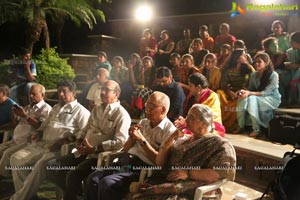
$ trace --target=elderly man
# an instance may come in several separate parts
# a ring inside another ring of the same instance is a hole
[[[90,114],[88,110],[78,103],[75,97],[76,91],[76,85],[73,81],[65,80],[58,84],[59,103],[55,105],[49,115],[38,130],[43,131],[43,137],[41,141],[34,143],[15,153],[11,157],[10,164],[17,169],[12,171],[13,179],[16,192],[10,199],[13,200],[29,200],[37,192],[40,185],[46,177],[46,165],[49,160],[59,156],[62,144],[67,143],[81,137],[81,131],[87,124]],[[31,171],[27,170],[29,169],[34,169]],[[16,170],[19,168],[23,170]]]
[[[80,190],[82,181],[92,172],[92,167],[96,168],[98,155],[97,153],[105,151],[110,151],[119,150],[122,148],[128,137],[128,132],[131,122],[130,116],[124,108],[120,104],[119,98],[121,91],[118,83],[114,81],[110,80],[103,84],[101,91],[102,104],[92,110],[90,118],[87,127],[82,131],[86,134],[85,138],[81,144],[76,147],[81,156],[76,158],[74,155],[68,155],[58,159],[49,161],[49,166],[63,167],[64,166],[76,166],[75,170],[63,171],[49,171],[48,177],[52,180],[55,178],[55,182],[63,188],[65,188],[64,200],[72,200],[76,199],[77,194]]]
[[[87,94],[86,98],[88,101],[88,107],[90,111],[95,107],[100,105],[102,103],[101,96],[101,88],[104,83],[108,80],[109,76],[109,72],[107,69],[103,68],[99,68],[98,70],[97,77],[97,81],[91,85],[91,86]]]
[[[157,85],[152,89],[155,91],[159,91],[165,93],[170,99],[170,107],[169,111],[167,115],[168,117],[172,122],[176,120],[182,113],[183,109],[183,104],[185,99],[185,95],[183,90],[173,79],[172,73],[171,70],[166,67],[161,67],[157,70],[156,77]]]
[[[129,186],[132,181],[138,181],[140,171],[134,169],[134,166],[148,166],[155,165],[155,160],[161,145],[176,129],[170,120],[166,116],[169,110],[170,102],[168,96],[160,92],[153,92],[148,99],[145,107],[147,119],[142,120],[138,125],[130,127],[129,132],[130,137],[129,138],[124,145],[124,150],[126,153],[120,158],[118,163],[115,164],[118,166],[129,166],[128,172],[123,172],[117,171],[112,175],[113,171],[101,170],[96,171],[90,175],[87,182],[86,190],[87,199],[103,199],[118,200],[123,198],[129,191]]]
[[[49,114],[52,108],[44,101],[45,91],[45,87],[39,84],[34,84],[30,90],[30,94],[31,104],[24,107],[25,108],[14,106],[13,108],[13,112],[18,118],[19,116],[19,121],[13,132],[13,140],[0,144],[0,175],[4,176],[8,175],[9,170],[6,169],[9,168],[9,163],[11,155],[21,149],[28,145],[27,140],[33,142],[35,139],[34,135],[36,134],[37,130]]]

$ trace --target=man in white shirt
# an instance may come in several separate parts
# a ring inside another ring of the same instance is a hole
[[[88,110],[78,103],[75,96],[76,94],[76,85],[73,81],[65,80],[58,84],[58,89],[59,103],[55,105],[49,115],[39,128],[43,133],[43,137],[41,141],[34,143],[15,153],[11,156],[10,165],[17,169],[12,170],[13,179],[16,193],[9,199],[14,200],[29,200],[37,192],[40,185],[46,177],[46,166],[48,161],[59,156],[60,154],[60,149],[63,144],[70,142],[83,137],[81,131],[87,124],[90,114]]]
[[[97,82],[93,84],[92,85],[89,90],[86,98],[88,101],[88,107],[90,111],[95,107],[98,106],[102,103],[101,96],[101,88],[103,84],[107,81],[109,77],[109,73],[107,69],[103,68],[99,68],[97,72],[98,72],[97,76]]]
[[[17,151],[25,147],[31,139],[32,135],[36,134],[37,130],[49,114],[52,108],[44,101],[45,91],[45,87],[39,84],[36,84],[31,87],[29,95],[32,103],[24,107],[13,106],[13,112],[19,119],[18,123],[14,130],[13,135],[13,139],[4,143],[0,144],[0,175],[4,176],[8,175],[10,171],[9,168],[9,163],[11,155]],[[32,140],[35,139],[33,135]]]
[[[47,177],[56,183],[63,189],[65,189],[64,200],[72,200],[77,199],[76,197],[82,185],[82,181],[90,174],[97,165],[98,155],[99,152],[120,150],[122,148],[128,137],[128,132],[131,122],[129,114],[121,105],[118,99],[120,95],[121,91],[119,84],[115,81],[109,80],[102,85],[101,94],[102,104],[101,104],[93,109],[87,125],[83,131],[86,135],[82,143],[76,147],[81,156],[77,158],[72,155],[63,156],[62,158],[53,159],[48,162],[49,168],[70,168],[76,165],[75,170],[66,170],[48,171]]]
[[[128,153],[121,157],[116,165],[119,166],[129,166],[128,172],[115,172],[113,175],[110,169],[110,171],[99,170],[92,173],[87,180],[86,191],[87,199],[92,200],[103,199],[118,200],[123,198],[129,191],[129,187],[130,183],[139,179],[139,170],[134,169],[134,166],[141,167],[155,165],[155,159],[161,145],[176,129],[170,120],[166,116],[170,106],[170,99],[165,93],[157,92],[152,93],[148,99],[146,104],[145,109],[147,119],[143,119],[138,125],[130,127],[129,132],[130,136],[124,145],[124,151]]]

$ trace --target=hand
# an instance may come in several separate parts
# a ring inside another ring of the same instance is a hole
[[[23,118],[26,117],[26,113],[23,107],[19,106],[13,106],[12,109],[15,114],[16,115]]]
[[[236,94],[238,97],[239,98],[245,99],[246,98],[250,95],[250,91],[246,90],[242,90],[244,89],[237,91]]]
[[[133,64],[131,63],[130,62],[127,66],[128,70],[132,70],[133,68]]]
[[[162,54],[166,51],[164,51],[160,49],[159,51],[158,49],[158,53],[161,54]]]
[[[184,128],[186,124],[185,118],[181,116],[179,116],[174,122],[175,127],[178,128]]]
[[[89,142],[87,139],[84,139],[81,145],[80,145],[76,147],[79,152],[81,155],[85,155],[89,154],[94,153],[94,148]]]
[[[169,181],[184,180],[188,179],[188,171],[186,170],[175,170],[171,171],[167,176],[166,179]]]
[[[229,91],[230,98],[233,100],[239,97],[237,95],[235,92],[231,91]]]
[[[172,147],[174,143],[174,141],[179,140],[177,139],[184,136],[184,132],[178,129],[170,136],[169,136],[162,146],[162,147],[167,149]]]
[[[142,126],[138,124],[138,125],[131,126],[129,129],[129,136],[135,140],[140,141],[144,139],[144,137],[141,133],[140,131],[141,127]]]

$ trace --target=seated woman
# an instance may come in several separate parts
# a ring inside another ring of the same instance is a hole
[[[252,63],[253,62],[250,54],[248,52],[247,54],[247,49],[246,45],[244,41],[239,39],[240,40],[236,40],[233,45],[232,49],[234,50],[235,49],[244,49],[244,50],[246,53],[248,63]]]
[[[285,25],[283,21],[279,20],[276,20],[272,23],[271,28],[271,29],[273,33],[268,36],[271,37],[275,37],[278,41],[278,48],[280,52],[286,52],[286,50],[290,48],[290,46],[289,33],[283,31],[285,27]]]
[[[182,82],[179,82],[180,86],[184,89],[185,94],[188,94],[189,90],[188,92],[189,85],[188,87],[188,78],[190,75],[194,73],[199,72],[199,70],[194,64],[194,59],[192,55],[190,54],[186,54],[182,56],[182,62],[184,71],[185,72],[180,75],[182,76],[181,78]]]
[[[241,89],[247,88],[248,86],[250,74],[255,71],[253,67],[247,62],[247,58],[245,53],[243,49],[237,49],[232,52],[229,60],[226,63],[226,64],[222,70],[222,73],[220,85],[221,90],[217,91],[221,105],[222,117],[222,121],[225,126],[227,131],[231,132],[237,128],[237,117],[236,112],[237,98],[236,91],[239,91]]]
[[[217,67],[221,69],[223,68],[226,62],[229,58],[232,51],[232,50],[231,46],[227,44],[223,44],[221,47],[221,48],[220,52],[216,54],[217,60]]]
[[[217,91],[219,88],[220,87],[221,71],[217,66],[216,68],[217,61],[216,56],[212,53],[208,53],[204,58],[204,67],[200,68],[199,71],[207,78],[209,85],[208,87],[214,91]]]
[[[173,78],[176,82],[183,82],[183,76],[182,74],[184,73],[184,69],[181,65],[181,58],[180,54],[176,53],[172,53],[170,56],[169,60],[171,68],[170,68],[172,72]]]
[[[154,65],[153,59],[149,56],[145,56],[142,60],[143,65],[141,69],[140,70],[138,77],[136,77],[136,82],[137,86],[135,92],[134,90],[132,99],[131,104],[132,109],[136,109],[137,115],[143,114],[144,104],[152,92],[152,87],[154,86],[155,76],[156,71]]]
[[[220,102],[218,96],[215,92],[208,88],[208,82],[206,78],[206,77],[199,73],[196,73],[189,76],[189,88],[190,92],[186,99],[184,103],[183,110],[183,116],[180,116],[174,123],[177,128],[184,128],[186,125],[186,119],[184,118],[187,114],[189,109],[195,104],[201,104],[209,106],[212,109],[213,113],[213,118],[215,131],[221,136],[224,136],[226,131],[225,130],[224,126],[222,124],[221,113]]]
[[[195,190],[199,186],[211,183],[223,178],[233,180],[235,176],[236,156],[233,146],[226,140],[214,134],[211,134],[212,130],[213,115],[211,110],[208,106],[200,104],[195,104],[190,110],[187,117],[187,128],[193,133],[191,136],[187,135],[181,136],[184,134],[180,131],[175,131],[164,143],[160,149],[156,159],[156,164],[163,167],[164,171],[158,171],[159,174],[154,174],[149,179],[146,185],[140,185],[139,192],[137,199],[193,199]],[[214,192],[217,198],[221,196],[221,191],[219,190]]]
[[[110,79],[115,81],[120,85],[121,89],[121,91],[125,91],[127,92],[122,92],[119,98],[121,100],[119,101],[130,103],[132,94],[134,89],[133,88],[129,80],[128,69],[125,65],[123,58],[120,56],[114,56],[112,62],[112,68],[110,72]]]
[[[142,67],[143,67],[142,60],[138,54],[136,53],[132,53],[130,56],[130,57],[129,61],[127,65],[128,71],[128,79],[131,83],[133,87],[135,87],[137,86],[137,82],[136,78],[137,78],[140,72]]]
[[[204,58],[204,56],[208,54],[209,52],[209,51],[203,48],[203,43],[201,39],[200,38],[196,38],[191,42],[190,49],[190,53],[193,57],[194,58],[194,62],[195,66],[199,68],[203,62]]]
[[[110,76],[111,80],[113,80],[117,82],[117,83],[121,85],[123,83],[128,81],[128,68],[125,66],[123,58],[120,56],[115,56],[112,61],[112,68],[110,72]]]
[[[170,38],[170,35],[167,30],[163,30],[162,32],[161,30],[161,36],[160,34],[161,39],[158,43],[158,48],[157,52],[155,56],[155,62],[157,67],[165,66],[170,67],[169,64],[169,59],[170,55],[174,49],[175,45],[174,41]]]
[[[264,53],[258,53],[254,58],[254,65],[256,72],[252,73],[250,78],[248,90],[242,89],[236,92],[239,97],[237,107],[237,116],[239,127],[237,133],[243,132],[246,124],[246,114],[249,114],[251,120],[252,128],[252,132],[250,133],[250,137],[257,137],[260,133],[260,126],[267,128],[270,120],[274,117],[273,112],[274,109],[278,108],[281,101],[281,96],[278,89],[279,87],[279,79],[278,74],[274,71],[272,63],[268,54]]]

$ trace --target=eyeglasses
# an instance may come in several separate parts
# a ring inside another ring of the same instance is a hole
[[[145,103],[145,108],[148,109],[152,110],[158,107],[162,107],[163,106],[153,104],[151,103]]]
[[[101,90],[106,92],[115,91],[117,91],[115,89],[111,89],[107,87],[101,87]]]

